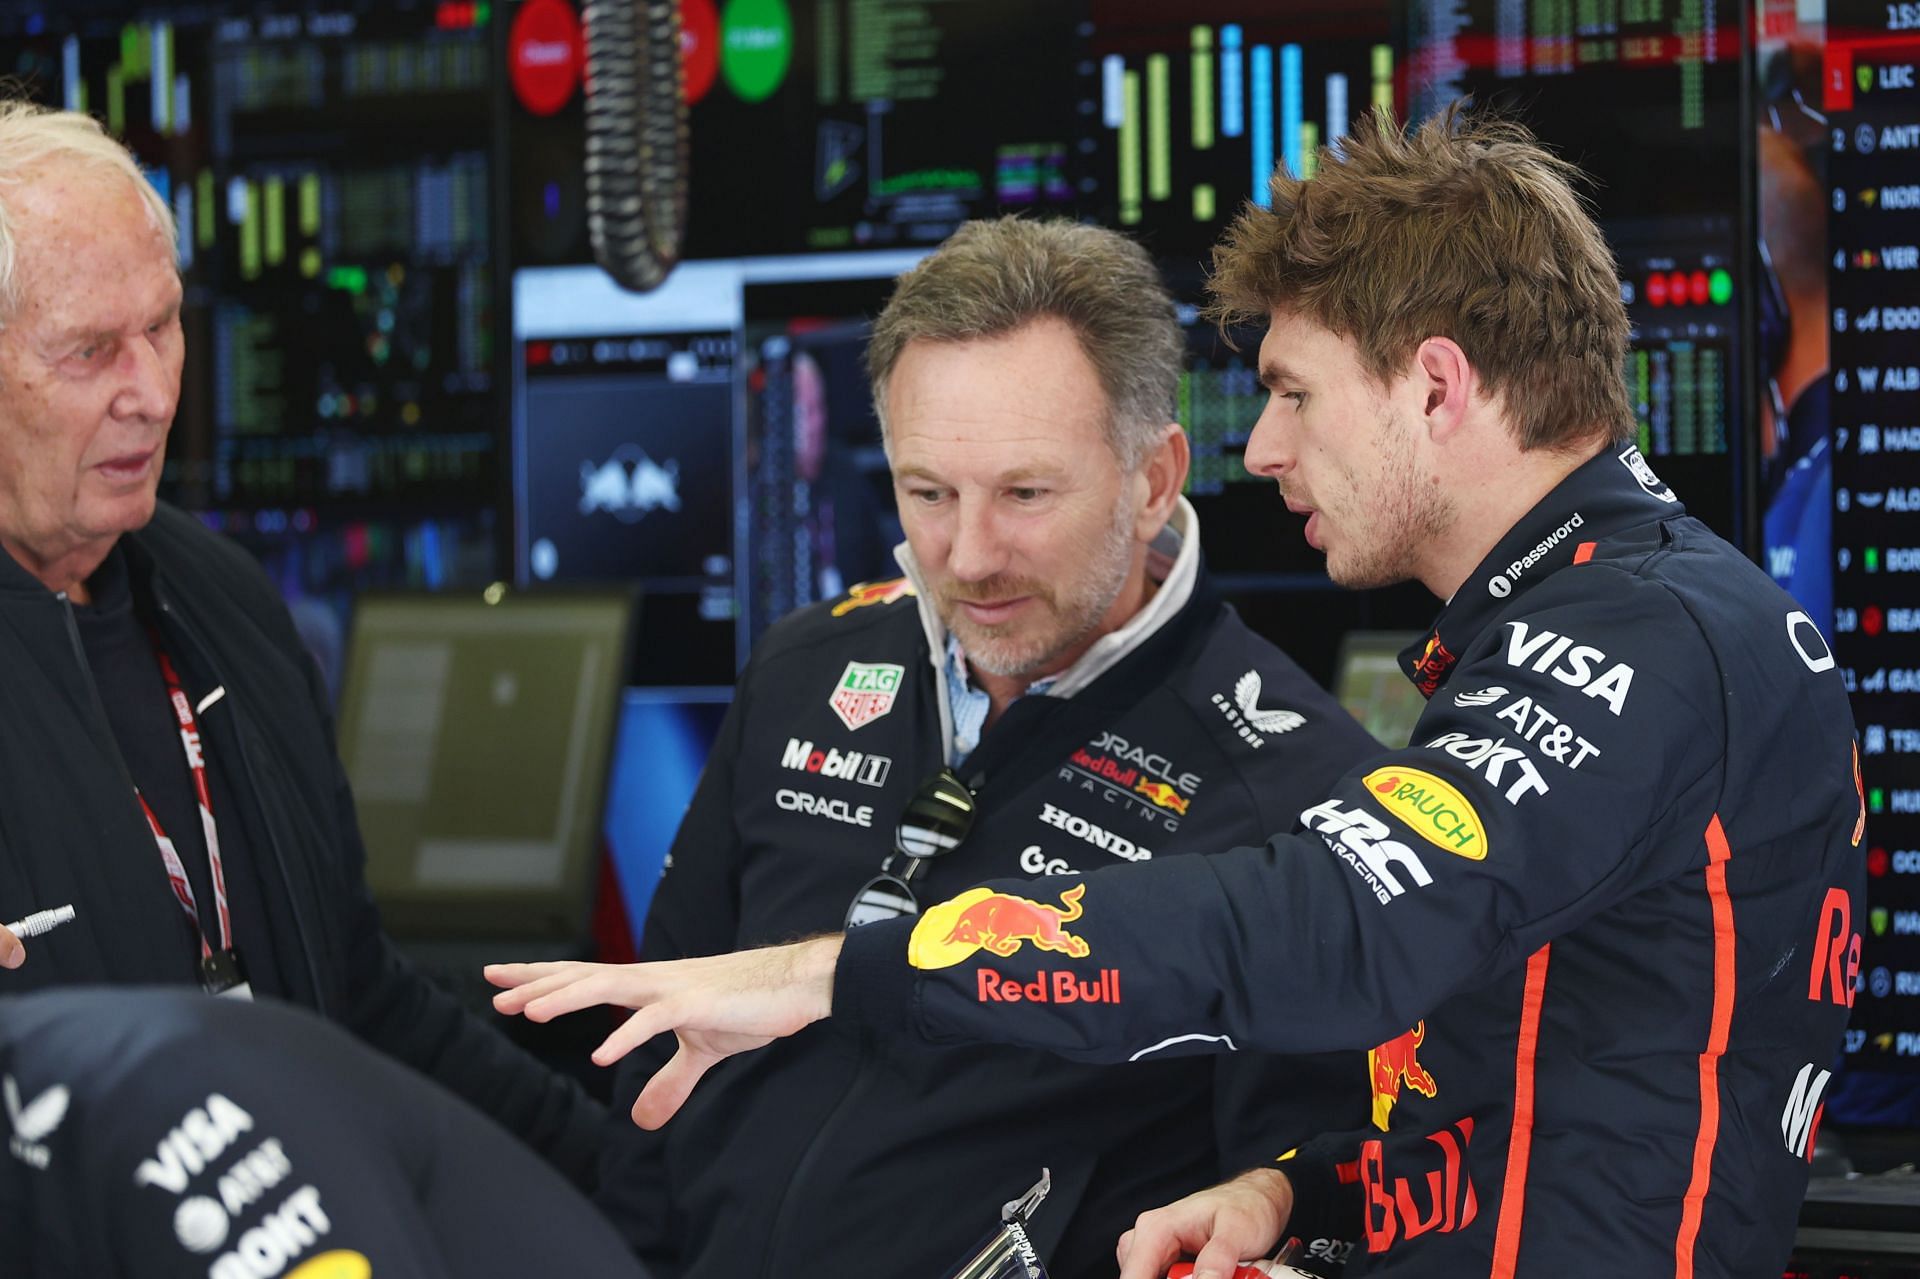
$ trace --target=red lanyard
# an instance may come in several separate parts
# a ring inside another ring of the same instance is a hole
[[[217,830],[212,812],[203,747],[191,703],[176,670],[155,636],[154,650],[180,729],[180,736],[195,788],[209,863],[217,917],[219,951],[226,952],[233,948],[231,920]],[[136,787],[136,794],[157,843],[173,893],[198,933],[202,961],[210,959],[216,948],[208,941],[191,883],[172,840],[168,837],[152,809]]]

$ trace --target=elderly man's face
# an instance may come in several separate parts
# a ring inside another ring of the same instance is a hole
[[[56,160],[4,194],[15,233],[19,307],[0,333],[0,541],[31,569],[110,548],[119,534],[143,526],[152,516],[168,431],[176,409],[184,354],[180,320],[181,284],[165,237],[127,177]]]
[[[1132,574],[1143,571],[1144,545],[1135,534],[1147,486],[1123,471],[1106,438],[1107,397],[1072,330],[1063,322],[1045,318],[999,338],[954,343],[914,342],[899,357],[887,387],[893,475],[903,526],[941,616],[975,666],[996,675],[1037,676],[1059,669],[1102,632],[1126,620],[1108,616]]]

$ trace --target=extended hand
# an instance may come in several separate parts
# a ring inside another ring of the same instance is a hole
[[[1228,1279],[1244,1258],[1269,1256],[1278,1242],[1292,1212],[1292,1188],[1285,1174],[1273,1169],[1258,1169],[1139,1216],[1134,1227],[1120,1238],[1117,1249],[1121,1279],[1160,1279],[1182,1255],[1195,1255],[1194,1279]]]
[[[25,961],[24,946],[12,932],[0,925],[0,966],[9,969],[18,968]]]
[[[578,962],[488,965],[483,972],[488,981],[505,989],[493,999],[496,1010],[541,1022],[599,1004],[633,1008],[634,1014],[594,1051],[593,1061],[606,1067],[658,1034],[673,1030],[680,1045],[674,1057],[648,1083],[633,1106],[632,1119],[643,1128],[657,1129],[677,1112],[701,1076],[721,1060],[789,1035],[830,1014],[833,976],[842,938],[836,934],[788,945],[710,957],[648,964],[613,965]]]

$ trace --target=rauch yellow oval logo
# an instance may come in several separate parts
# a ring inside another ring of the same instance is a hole
[[[1417,769],[1390,766],[1368,774],[1364,779],[1376,802],[1432,844],[1448,852],[1476,861],[1486,858],[1488,851],[1486,831],[1478,814],[1457,789],[1439,777]]]
[[[335,1250],[314,1257],[290,1272],[285,1279],[371,1279],[372,1269],[369,1260],[357,1251]]]

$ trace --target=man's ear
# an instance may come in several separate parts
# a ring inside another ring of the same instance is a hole
[[[1450,338],[1436,336],[1423,340],[1415,352],[1413,377],[1422,396],[1422,419],[1433,443],[1444,443],[1460,429],[1467,417],[1469,402],[1477,384],[1477,375],[1460,346]]]
[[[1190,466],[1190,446],[1184,430],[1175,422],[1163,426],[1160,440],[1148,453],[1132,479],[1136,485],[1145,484],[1145,497],[1134,527],[1135,540],[1149,542],[1165,526],[1186,483]]]

